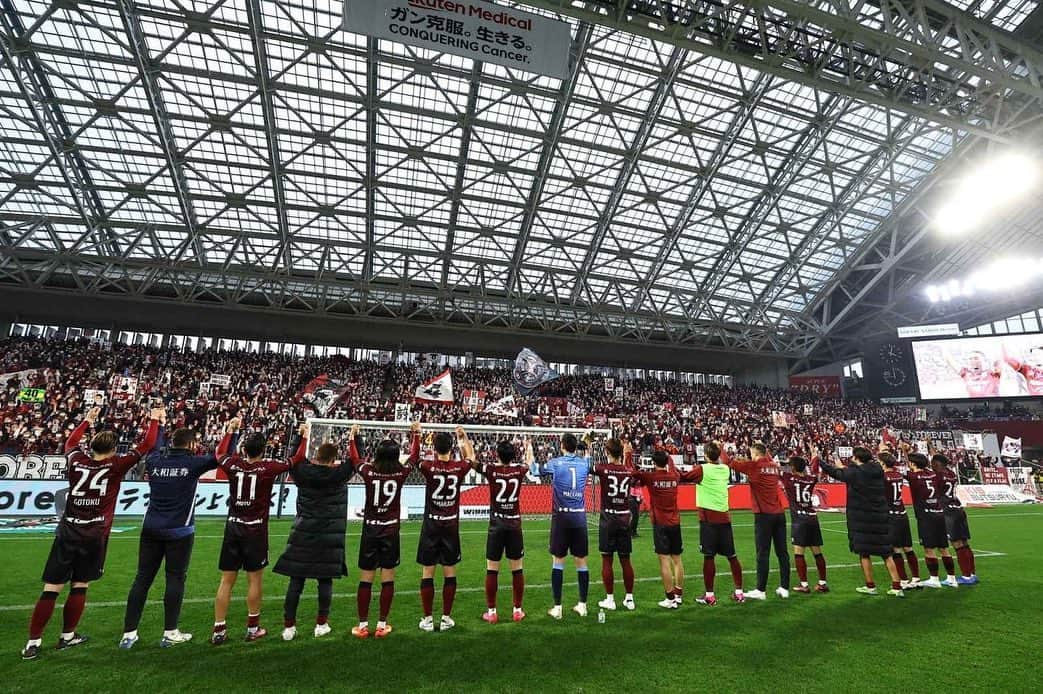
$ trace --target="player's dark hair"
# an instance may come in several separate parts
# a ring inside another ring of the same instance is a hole
[[[871,462],[873,458],[872,452],[868,449],[864,447],[854,447],[852,453],[852,457],[858,460],[860,463],[865,464]]]
[[[804,458],[800,456],[791,456],[788,461],[789,465],[795,472],[802,473],[807,469],[808,461]]]
[[[757,454],[762,456],[767,454],[767,450],[766,446],[762,443],[758,442],[753,444],[749,447],[754,451],[758,453]]]
[[[655,450],[651,457],[653,462],[656,467],[667,467],[670,457],[664,450]]]
[[[181,428],[174,431],[171,437],[170,447],[178,449],[190,449],[196,441],[196,432],[188,428]]]
[[[338,453],[338,449],[336,445],[331,443],[323,443],[317,450],[315,458],[318,461],[322,463],[332,463],[337,457]]]
[[[621,460],[623,455],[623,447],[621,441],[616,438],[609,438],[605,444],[605,451],[608,456],[614,459]]]
[[[517,448],[514,443],[508,440],[500,440],[497,445],[497,456],[499,461],[504,464],[510,464],[517,458]]]
[[[252,433],[245,438],[241,445],[243,452],[250,458],[256,458],[262,455],[267,445],[265,437],[259,433]]]
[[[447,432],[437,432],[433,438],[433,447],[436,453],[440,455],[447,455],[452,451],[453,445],[453,437]]]
[[[890,453],[884,452],[878,455],[879,459],[884,466],[889,469],[896,467],[898,463],[898,461],[896,457]]]
[[[907,455],[909,463],[919,469],[926,469],[928,465],[928,459],[923,453],[913,452]]]
[[[715,442],[711,442],[704,445],[704,457],[711,462],[716,462],[720,459],[721,453],[720,447]]]
[[[92,438],[90,445],[91,451],[98,455],[105,455],[115,452],[117,445],[117,437],[115,433],[111,431],[101,431]]]
[[[373,457],[373,465],[380,473],[388,473],[397,471],[401,464],[399,458],[401,451],[399,444],[395,441],[391,439],[384,439],[378,445],[375,453]]]
[[[570,433],[568,433],[563,435],[561,442],[561,444],[565,451],[571,453],[575,453],[578,447],[578,441],[576,436]]]
[[[949,459],[944,455],[940,453],[935,453],[931,458],[930,462],[933,468],[937,470],[944,469],[948,467],[949,463]]]

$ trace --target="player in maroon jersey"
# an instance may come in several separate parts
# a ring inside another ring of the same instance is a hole
[[[387,620],[393,600],[395,569],[400,562],[400,514],[402,485],[420,458],[420,423],[414,422],[411,426],[411,439],[410,452],[405,463],[400,460],[401,448],[397,440],[385,439],[378,444],[372,459],[362,463],[354,439],[349,446],[349,456],[364,484],[366,492],[362,533],[360,543],[358,564],[360,575],[357,596],[359,624],[351,630],[354,636],[364,639],[369,637],[368,620],[373,582],[378,567],[381,571],[380,613],[375,633],[376,638],[384,638],[393,631]]]
[[[936,453],[931,457],[931,467],[937,476],[947,535],[949,540],[956,551],[956,557],[962,575],[955,578],[956,585],[973,585],[979,583],[976,575],[974,554],[969,545],[971,536],[966,512],[955,493],[958,482],[957,474],[949,466],[949,459],[944,454]],[[952,585],[953,578],[951,570],[948,585]]]
[[[598,603],[601,609],[616,610],[614,588],[613,555],[618,555],[623,575],[625,594],[622,604],[628,610],[636,609],[633,595],[634,573],[631,561],[632,541],[630,530],[630,513],[629,490],[634,477],[633,454],[630,442],[613,438],[606,441],[605,450],[609,461],[605,464],[595,463],[592,467],[592,473],[599,479],[601,502],[601,515],[599,523],[599,550],[602,556],[602,578],[607,597]]]
[[[468,440],[463,450],[465,458],[470,459],[475,470],[487,478],[489,489],[490,518],[486,546],[487,569],[485,583],[487,610],[481,618],[486,622],[495,625],[498,621],[496,599],[500,566],[503,556],[507,557],[512,575],[513,621],[522,621],[526,616],[522,605],[524,593],[524,575],[523,568],[524,544],[521,524],[520,491],[534,457],[531,441],[525,441],[524,461],[517,462],[517,447],[510,440],[500,440],[497,445],[497,463],[486,464],[476,460],[473,447]]]
[[[229,485],[229,507],[219,561],[221,576],[214,607],[215,619],[211,641],[216,646],[227,641],[226,618],[233,588],[241,570],[246,570],[248,583],[247,603],[248,613],[246,641],[255,641],[267,635],[267,630],[260,625],[264,569],[268,564],[269,535],[268,526],[273,485],[277,478],[305,459],[307,443],[307,424],[300,425],[300,445],[291,459],[283,461],[262,458],[268,443],[261,433],[252,433],[240,445],[241,454],[229,453],[241,424],[239,418],[233,418],[227,425],[225,436],[216,451],[218,466],[227,476]]]
[[[683,546],[677,499],[679,482],[694,482],[697,476],[695,472],[680,473],[674,466],[668,454],[662,450],[656,450],[651,457],[655,468],[651,471],[636,471],[635,476],[645,488],[649,490],[653,530],[654,548],[659,560],[660,571],[666,598],[656,604],[667,609],[677,609],[682,602],[684,570],[681,558]]]
[[[938,553],[940,553],[949,574],[954,575],[954,561],[949,553],[943,509],[940,500],[940,491],[937,475],[930,469],[927,457],[920,453],[909,453],[907,457],[910,469],[905,478],[909,484],[917,520],[919,538],[924,549],[925,561],[930,577],[920,585],[930,588],[940,588],[942,584],[939,579],[939,564]]]
[[[782,470],[763,443],[755,442],[750,447],[750,460],[732,460],[725,456],[721,457],[730,468],[748,476],[754,517],[754,531],[757,560],[757,585],[755,589],[744,594],[747,599],[765,600],[769,569],[769,555],[773,547],[779,565],[780,585],[775,592],[778,597],[785,599],[789,597],[790,579],[790,564],[788,551],[785,546],[786,522],[779,493],[779,486]]]
[[[948,352],[944,352],[943,356],[947,364],[964,382],[968,397],[973,398],[999,397],[1000,372],[996,365],[989,366],[987,356],[982,351],[973,351],[967,359],[965,365],[961,366]]]
[[[893,558],[901,580],[903,589],[921,589],[918,559],[913,549],[909,519],[902,495],[906,479],[898,469],[898,459],[888,451],[881,451],[878,456],[884,468],[889,515],[890,538],[893,549]],[[905,566],[908,562],[909,571],[907,574]]]
[[[116,456],[117,436],[113,431],[97,432],[91,440],[89,457],[78,446],[88,428],[94,425],[100,414],[100,408],[94,407],[88,412],[83,421],[68,437],[64,449],[67,460],[66,474],[70,487],[65,508],[43,572],[43,591],[34,608],[30,622],[29,639],[21,654],[24,660],[39,658],[43,632],[54,610],[57,598],[66,584],[71,582],[70,593],[63,608],[63,628],[56,648],[63,649],[83,644],[88,638],[75,632],[84,609],[88,585],[102,577],[108,541],[115,511],[115,506],[123,478],[155,444],[159,423],[166,420],[164,408],[152,408],[146,434],[127,455]]]
[[[437,432],[433,438],[434,458],[421,463],[419,469],[425,480],[425,513],[415,561],[423,567],[420,588],[423,617],[419,624],[420,631],[431,632],[436,628],[433,620],[434,576],[437,567],[441,566],[443,577],[443,611],[439,626],[439,631],[447,631],[456,625],[451,615],[457,589],[456,566],[461,560],[459,526],[460,486],[471,469],[472,456],[453,459],[454,440],[449,432]],[[462,451],[469,443],[462,427],[457,426],[455,433]]]
[[[824,593],[829,591],[826,576],[826,565],[822,549],[822,533],[813,501],[817,478],[808,473],[808,460],[799,456],[791,456],[788,461],[790,469],[782,474],[782,483],[788,500],[791,523],[791,536],[794,554],[794,561],[799,583],[792,591],[805,594],[811,592],[807,578],[807,567],[804,550],[810,549],[814,557],[818,576],[818,581],[814,591]],[[820,458],[816,450],[813,458]]]
[[[1025,379],[1028,395],[1035,396],[1043,396],[1043,345],[1034,346],[1028,350],[1025,360],[1019,360],[1008,355],[1005,348],[1001,345],[1003,359],[1014,371],[1022,375]]]

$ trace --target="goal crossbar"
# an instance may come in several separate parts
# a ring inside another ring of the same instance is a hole
[[[420,422],[422,429],[429,431],[454,431],[457,426],[462,426],[468,432],[481,433],[514,433],[521,434],[528,433],[546,435],[580,434],[591,433],[607,437],[612,436],[612,430],[580,427],[536,427],[485,425],[477,424],[473,425],[450,423]],[[407,421],[382,421],[324,418],[307,418],[307,423],[312,426],[328,426],[347,427],[358,425],[365,429],[377,429],[408,430],[413,422]]]

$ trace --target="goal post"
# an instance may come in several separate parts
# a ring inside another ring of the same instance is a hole
[[[420,422],[422,430],[421,457],[431,456],[432,436],[438,432],[454,432],[457,426],[462,426],[473,444],[478,461],[495,462],[497,444],[504,439],[515,442],[520,456],[523,452],[523,443],[527,438],[532,442],[536,460],[542,462],[561,454],[560,440],[566,433],[588,441],[588,454],[593,462],[605,462],[605,443],[612,433],[609,429],[557,427],[534,427],[428,422]],[[411,421],[380,421],[321,418],[309,418],[310,433],[308,447],[309,459],[323,443],[332,443],[338,447],[342,459],[346,459],[351,427],[359,425],[362,442],[361,455],[366,456],[384,439],[389,437],[399,441],[406,453]],[[488,519],[488,488],[482,476],[473,471],[467,477],[461,490],[461,519]],[[551,488],[543,479],[529,475],[522,487],[521,510],[526,518],[550,515],[552,503]],[[403,507],[410,517],[416,517],[423,513],[423,477],[416,470],[407,479],[403,494]],[[592,476],[586,489],[586,504],[588,511],[598,511],[598,496]],[[349,489],[349,505],[355,505],[355,498]]]

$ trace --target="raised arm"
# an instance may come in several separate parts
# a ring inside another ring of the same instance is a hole
[[[160,421],[154,414],[150,419],[145,434],[135,447],[138,456],[143,456],[152,450],[157,440]]]
[[[957,375],[961,374],[963,370],[961,367],[952,356],[948,350],[943,348],[942,351],[942,355],[943,359],[949,368]]]
[[[416,465],[420,459],[421,437],[421,426],[419,422],[413,422],[410,429],[411,435],[410,454],[404,466],[411,467]]]
[[[733,459],[726,456],[722,451],[722,462],[734,470],[744,474],[749,474],[756,466],[756,462],[748,459]]]
[[[1009,355],[1005,345],[1001,342],[1000,348],[1001,356],[1001,360],[1007,364],[1012,369],[1017,372],[1021,370],[1022,364],[1019,360]]]
[[[310,426],[307,422],[300,424],[298,432],[300,438],[297,448],[295,452],[288,461],[289,466],[293,467],[300,464],[306,460],[309,440]]]
[[[357,468],[362,464],[362,459],[359,450],[359,436],[361,429],[359,425],[353,425],[349,434],[348,457],[353,466]]]
[[[232,419],[226,424],[225,433],[215,452],[218,459],[222,459],[228,455],[230,450],[235,450],[235,443],[237,443],[238,433],[241,423],[240,419],[237,417]]]
[[[699,484],[703,478],[703,466],[701,465],[696,465],[690,470],[686,472],[679,472],[681,481],[684,482]]]
[[[623,440],[623,464],[627,467],[633,470],[634,466],[634,454],[632,445],[629,440]]]
[[[836,466],[830,461],[823,458],[820,462],[821,469],[826,475],[839,481],[846,482],[850,476],[849,471],[847,468]]]
[[[64,453],[67,454],[77,449],[85,433],[96,421],[100,413],[100,408],[94,407],[89,410],[84,419],[70,434],[65,443],[64,449]]]

